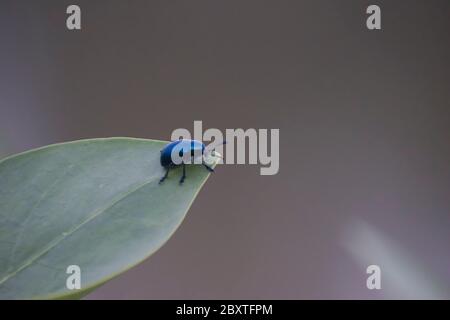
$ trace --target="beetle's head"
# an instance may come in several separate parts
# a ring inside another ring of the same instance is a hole
[[[226,141],[223,141],[223,142],[214,146],[215,147],[208,146],[204,154],[204,159],[207,164],[209,164],[221,162],[220,160],[224,158],[223,157],[219,152],[215,150],[215,148],[221,145],[226,144]]]
[[[215,151],[215,147],[216,148],[219,146],[226,144],[226,142],[225,140],[220,143],[212,147],[208,146],[206,150],[206,154],[217,157],[222,158],[224,158],[221,156],[219,152]]]
[[[212,155],[210,156],[216,157],[222,159],[223,159],[223,156],[218,152],[214,150],[212,150],[210,154]]]

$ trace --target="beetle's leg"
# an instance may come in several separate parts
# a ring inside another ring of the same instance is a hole
[[[205,163],[203,163],[203,166],[210,172],[214,172],[214,169],[209,166]]]
[[[184,181],[186,177],[186,167],[184,161],[183,164],[183,173],[179,183],[182,184],[183,184]]]
[[[159,183],[161,184],[168,176],[169,170],[170,170],[167,166],[166,171],[164,175],[160,180]]]

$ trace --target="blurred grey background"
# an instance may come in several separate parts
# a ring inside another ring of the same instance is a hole
[[[450,86],[449,1],[324,1],[226,1],[222,0],[166,1],[0,1],[0,156],[57,142],[96,137],[128,136],[168,140],[174,128],[192,128],[193,120],[203,120],[204,128],[280,128],[280,173],[274,176],[259,176],[259,166],[225,165],[218,168],[198,197],[182,225],[165,246],[145,262],[88,295],[87,299],[258,298],[270,299],[359,298],[450,298]],[[82,9],[82,31],[68,31],[65,25],[67,5],[77,3]],[[367,31],[365,10],[370,3],[382,7],[382,31]],[[377,263],[382,269],[382,290],[366,289],[366,266]]]

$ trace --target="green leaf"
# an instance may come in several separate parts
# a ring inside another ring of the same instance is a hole
[[[179,184],[180,168],[172,170],[164,183],[158,183],[164,172],[159,162],[160,152],[166,142],[150,140],[125,138],[110,138],[77,141],[49,146],[19,154],[0,161],[0,299],[77,298],[88,293],[100,285],[141,262],[161,247],[177,229],[194,199],[209,175],[203,166],[193,165],[187,166],[187,178],[183,185]],[[68,265],[78,265],[81,270],[81,289],[69,290],[66,286],[67,278],[71,275],[66,273]],[[219,158],[209,158],[214,165]]]

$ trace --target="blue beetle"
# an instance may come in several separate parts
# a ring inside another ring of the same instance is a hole
[[[214,172],[214,169],[204,162],[203,156],[204,156],[206,148],[204,144],[199,141],[195,140],[185,139],[181,139],[176,141],[171,142],[164,147],[161,151],[160,163],[166,169],[164,176],[160,179],[159,183],[162,183],[168,176],[170,169],[174,168],[181,165],[183,166],[183,173],[181,178],[179,182],[182,184],[186,177],[186,164],[184,159],[189,158],[191,161],[187,163],[196,163],[201,164],[210,172]],[[179,162],[179,163],[174,162],[175,157]],[[212,149],[212,155],[216,155]],[[223,144],[227,143],[224,140]]]

